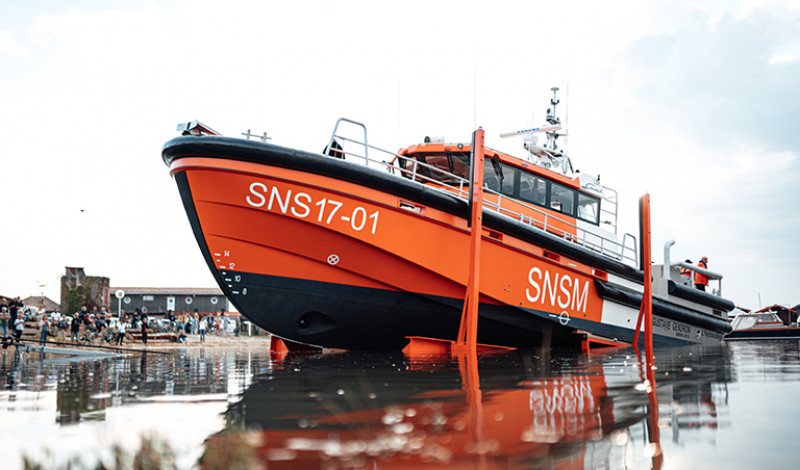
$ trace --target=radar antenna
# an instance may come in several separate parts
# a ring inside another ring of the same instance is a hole
[[[562,128],[560,118],[556,116],[556,106],[561,102],[557,97],[558,87],[552,87],[553,95],[550,101],[552,108],[547,108],[546,120],[548,125],[540,127],[500,134],[501,138],[524,135],[523,147],[529,152],[528,160],[540,166],[568,175],[574,172],[570,159],[563,150],[559,148],[556,141],[558,137],[567,133],[558,133]],[[536,133],[546,132],[547,142],[539,147]]]

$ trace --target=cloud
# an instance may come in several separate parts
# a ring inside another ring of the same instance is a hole
[[[659,110],[668,119],[682,121],[694,130],[695,136],[723,148],[733,148],[742,143],[765,148],[778,153],[788,150],[800,153],[800,133],[796,132],[796,123],[800,121],[800,69],[800,12],[783,5],[774,5],[768,7],[752,8],[740,17],[729,11],[712,22],[712,14],[694,10],[693,14],[702,16],[706,21],[686,21],[685,26],[666,32],[645,36],[631,44],[626,54],[627,72],[640,98],[660,104]]]
[[[110,276],[114,285],[208,285],[214,283],[198,253],[174,186],[158,156],[161,145],[173,136],[176,122],[199,118],[225,135],[268,132],[275,144],[312,151],[322,150],[337,117],[350,117],[368,125],[370,143],[389,150],[415,143],[427,135],[441,135],[452,141],[467,141],[474,124],[487,129],[487,145],[519,155],[521,141],[496,137],[501,132],[540,125],[553,86],[561,86],[559,113],[569,121],[569,150],[578,169],[602,174],[604,183],[620,190],[620,213],[634,212],[636,197],[649,190],[653,196],[658,237],[677,239],[677,249],[696,259],[701,250],[712,257],[715,268],[731,274],[731,292],[753,291],[754,287],[736,283],[740,272],[756,273],[772,261],[771,247],[782,247],[787,259],[800,259],[783,238],[800,224],[787,207],[800,205],[792,186],[798,174],[800,92],[798,71],[800,10],[782,2],[703,1],[700,7],[629,0],[612,9],[605,4],[497,2],[490,8],[476,2],[407,2],[386,6],[371,2],[232,2],[141,2],[110,10],[47,7],[45,16],[15,14],[19,29],[0,31],[0,69],[14,71],[0,76],[0,128],[8,130],[0,145],[2,172],[20,176],[5,181],[4,190],[27,201],[3,209],[11,218],[40,221],[66,235],[51,240],[49,229],[9,232],[0,247],[3,264],[18,269],[0,284],[18,286],[23,279],[58,276],[66,265],[84,265],[89,273]],[[783,292],[795,292],[772,268],[761,281]],[[785,202],[775,213],[774,198]]]
[[[28,49],[21,46],[16,43],[15,37],[13,32],[9,30],[0,30],[0,56],[5,55],[17,58],[29,58],[30,56]]]

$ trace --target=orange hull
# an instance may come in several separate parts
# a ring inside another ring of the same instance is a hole
[[[333,159],[233,138],[178,138],[165,146],[165,158],[175,179],[201,249],[218,282],[237,309],[270,333],[293,341],[326,347],[350,349],[402,348],[410,335],[455,340],[468,277],[470,235],[463,202],[439,189]],[[478,343],[528,347],[544,344],[578,346],[582,338],[576,330],[629,341],[634,332],[626,317],[635,318],[638,307],[616,307],[624,318],[616,325],[604,320],[604,301],[596,285],[609,279],[602,259],[573,257],[574,246],[547,233],[536,234],[552,247],[514,234],[521,229],[505,218],[485,212],[488,222],[482,234]],[[208,139],[218,147],[201,145]]]

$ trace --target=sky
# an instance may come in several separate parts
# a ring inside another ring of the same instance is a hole
[[[478,125],[486,131],[486,146],[522,156],[522,139],[500,139],[498,134],[541,125],[554,86],[561,87],[559,111],[569,131],[566,146],[576,169],[601,175],[602,183],[619,191],[621,232],[637,233],[638,197],[649,192],[652,206],[653,259],[661,263],[664,243],[673,238],[672,259],[709,258],[709,269],[723,274],[723,295],[743,307],[800,304],[800,191],[800,7],[800,1],[621,1],[617,2],[441,1],[376,2],[372,1],[46,1],[0,0],[0,217],[0,296],[46,295],[59,302],[59,283],[65,266],[83,266],[88,275],[109,277],[111,286],[162,287],[214,287],[182,207],[177,189],[159,155],[164,143],[175,136],[177,123],[198,119],[225,135],[267,132],[274,144],[321,152],[339,116],[366,123],[371,145],[393,150],[419,142],[428,134],[466,143]]]

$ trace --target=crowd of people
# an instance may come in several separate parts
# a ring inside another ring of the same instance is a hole
[[[0,332],[4,339],[10,335],[18,339],[20,338],[24,329],[24,319],[22,314],[23,304],[18,296],[12,299],[4,300],[0,305]]]
[[[126,338],[130,338],[132,332],[140,334],[142,343],[147,345],[151,333],[173,333],[176,340],[182,343],[188,341],[189,335],[199,335],[199,341],[204,342],[206,334],[225,334],[228,324],[224,317],[206,315],[196,311],[175,313],[170,311],[161,319],[155,319],[148,314],[147,308],[138,308],[130,314],[122,310],[118,316],[112,313],[105,307],[90,309],[85,305],[70,317],[61,314],[58,309],[48,313],[37,313],[35,319],[23,318],[21,301],[18,297],[8,300],[0,299],[0,337],[5,338],[11,336],[19,341],[25,328],[26,320],[35,322],[39,332],[39,340],[43,342],[52,336],[60,343],[102,340],[109,343],[123,345]],[[242,318],[234,322],[233,334],[239,335]]]

